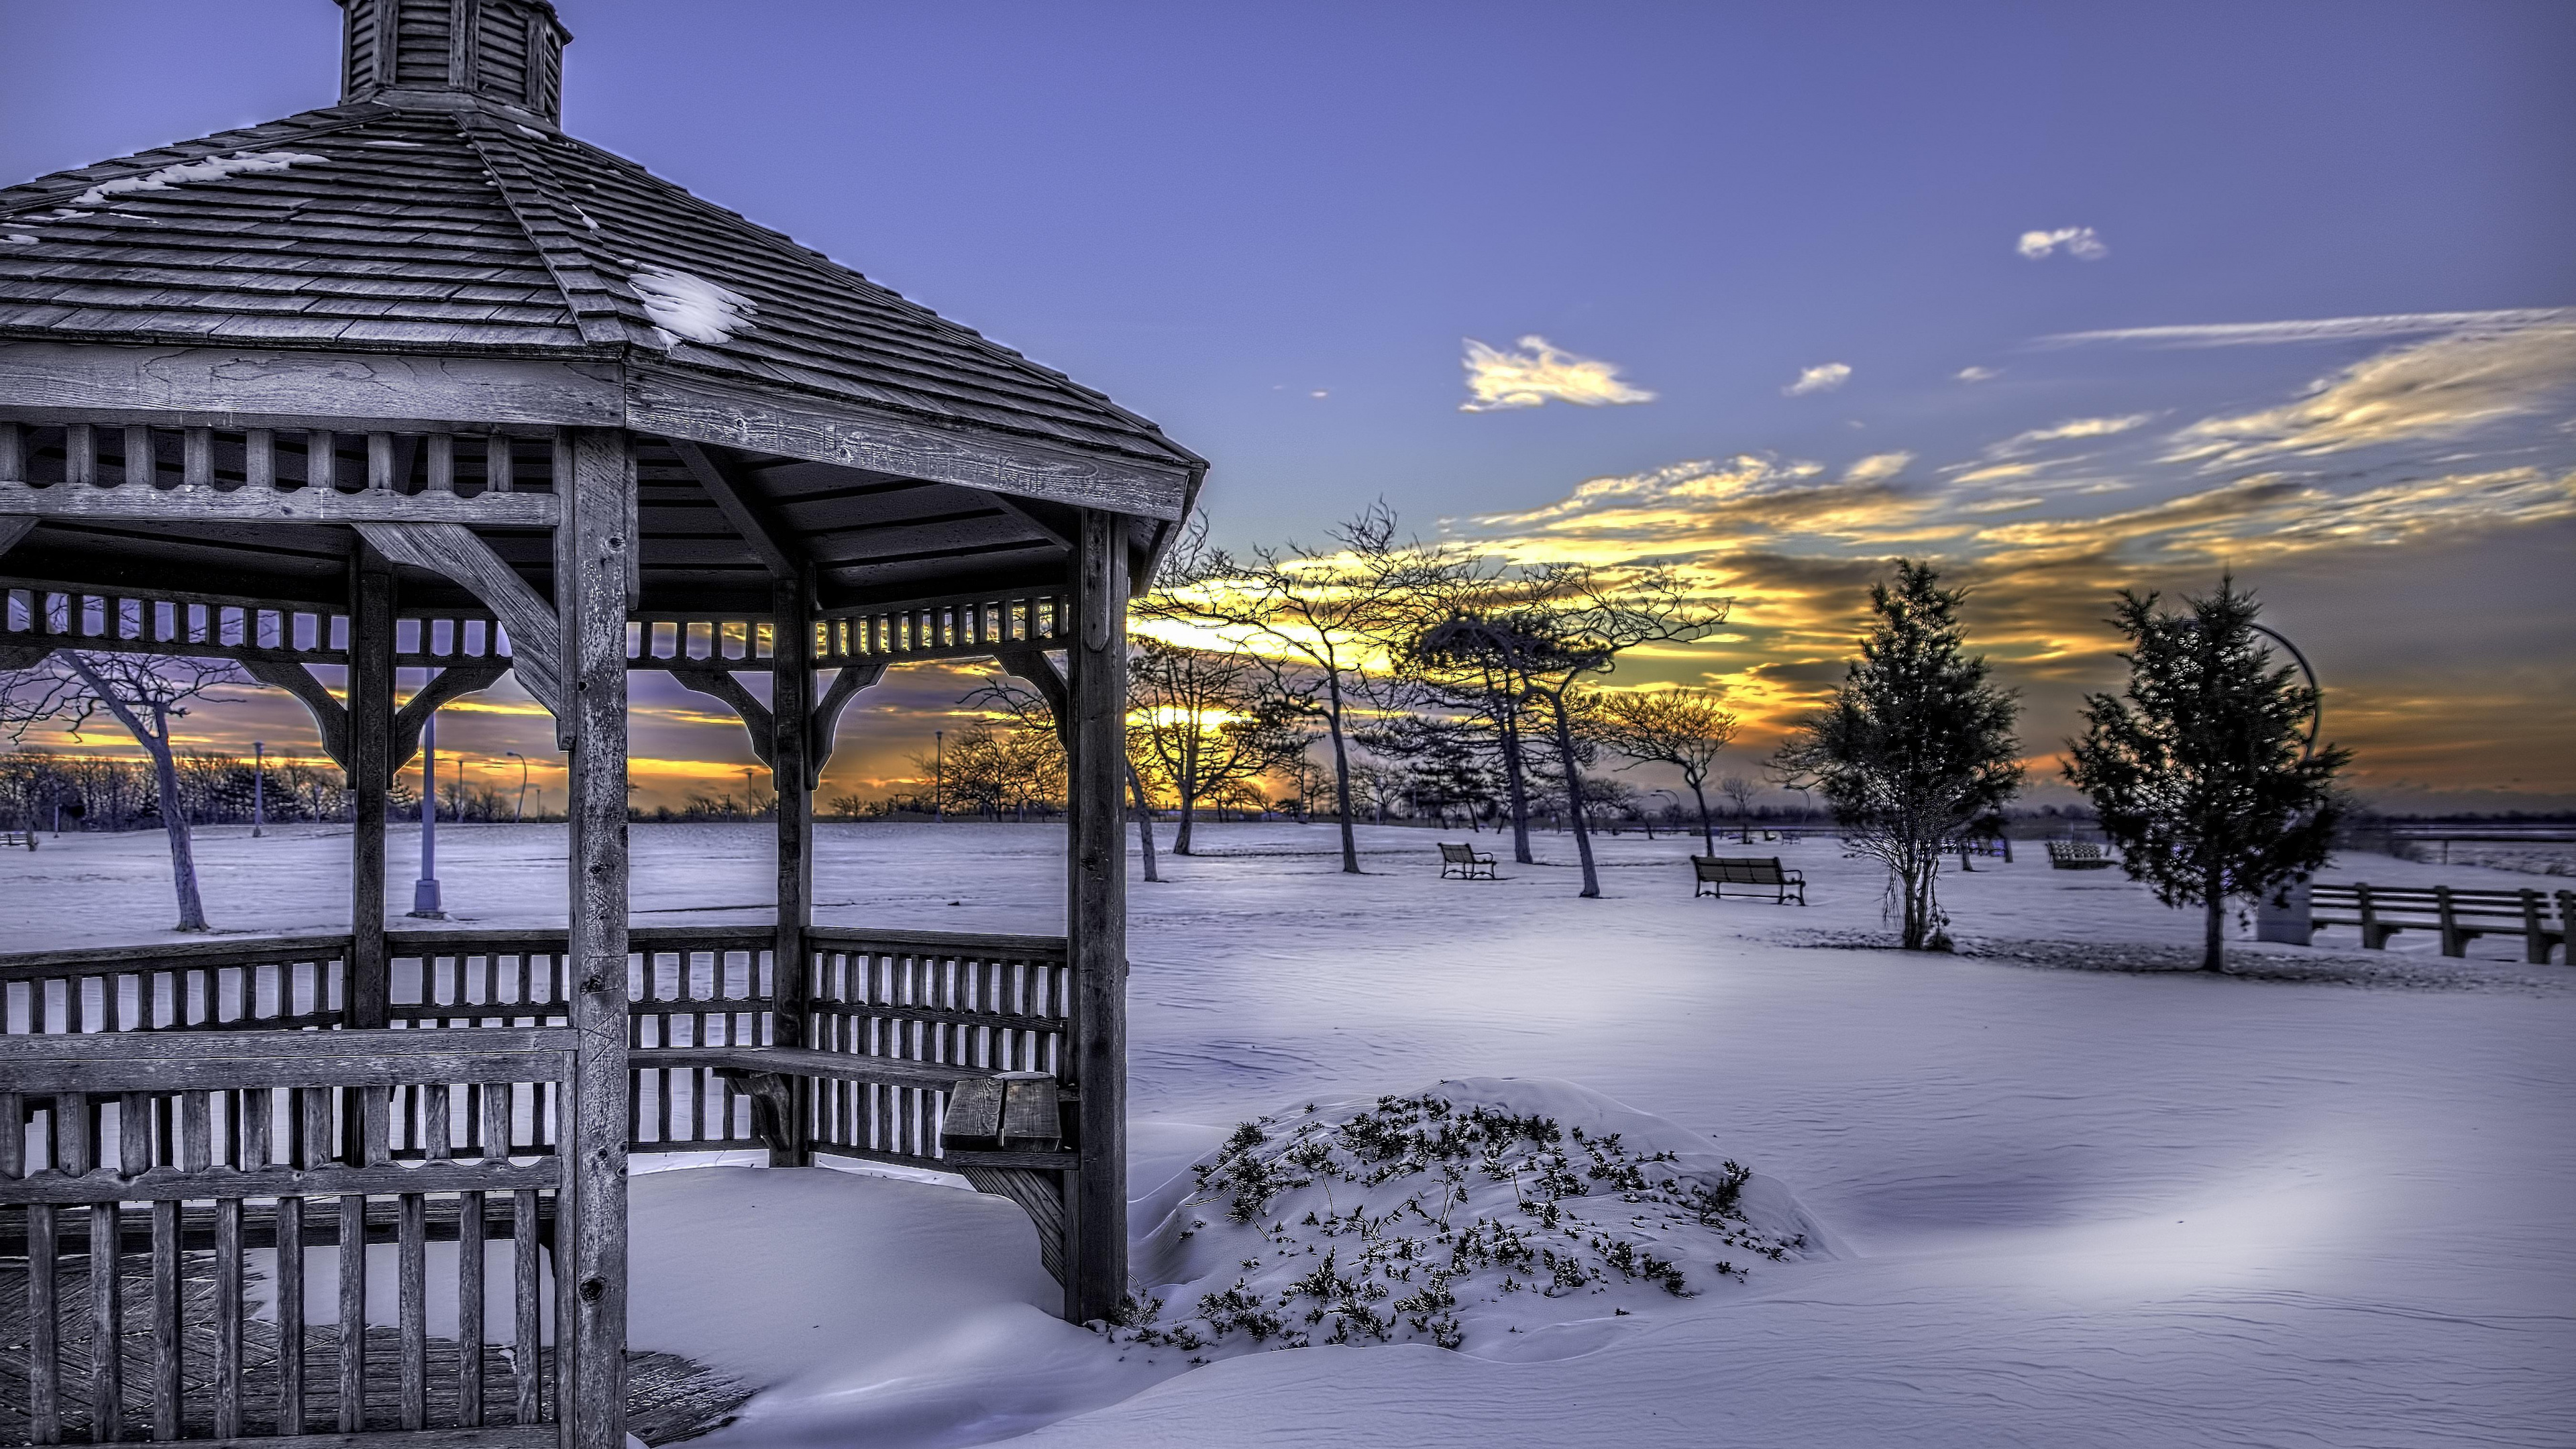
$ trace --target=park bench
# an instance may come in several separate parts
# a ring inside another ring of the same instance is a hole
[[[1438,844],[1443,862],[1441,878],[1472,879],[1497,879],[1495,857],[1489,853],[1479,853],[1468,844],[1443,842]]]
[[[2049,841],[2046,846],[2052,868],[2064,870],[2106,869],[2115,863],[2099,844],[2090,842]]]
[[[1796,894],[1796,903],[1805,906],[1803,873],[1794,869],[1784,869],[1778,857],[1756,858],[1692,856],[1695,874],[1694,897],[1705,894],[1722,899],[1725,884],[1773,889],[1775,903],[1787,903],[1793,890]]]
[[[0,831],[0,849],[22,847],[32,850],[36,848],[34,831]]]
[[[2432,930],[2440,932],[2441,955],[2463,957],[2469,940],[2488,935],[2519,935],[2525,940],[2525,961],[2536,964],[2547,963],[2552,949],[2566,947],[2571,917],[2576,917],[2576,891],[2555,891],[2555,914],[2550,911],[2552,896],[2537,889],[2472,889],[2447,887],[2376,887],[2366,883],[2340,884],[2317,883],[2310,889],[2313,926],[2357,926],[2365,949],[2385,949],[2388,939],[2400,930]]]
[[[1941,853],[1959,856],[1962,869],[1972,869],[1968,862],[1971,856],[1998,858],[2008,864],[2014,862],[2012,843],[2008,837],[1997,835],[1975,835],[1949,838],[1940,847]]]

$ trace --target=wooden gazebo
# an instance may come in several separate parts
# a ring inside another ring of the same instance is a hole
[[[0,1265],[23,1270],[26,1374],[0,1388],[0,1436],[43,1442],[339,1434],[420,1443],[464,1437],[617,1449],[623,1438],[627,1154],[762,1145],[778,1165],[834,1155],[956,1170],[1027,1208],[1074,1320],[1109,1314],[1125,1287],[1122,769],[1125,599],[1196,492],[1205,464],[1102,396],[558,129],[563,27],[545,0],[347,0],[341,104],[0,189],[0,665],[25,666],[60,648],[227,657],[304,701],[348,777],[356,820],[348,935],[0,956],[0,1111],[32,1128],[0,1137]],[[843,707],[894,662],[992,655],[1048,693],[1072,758],[1064,938],[815,927],[810,801]],[[570,761],[569,933],[386,929],[385,797],[429,710],[510,673],[553,714]],[[626,846],[627,672],[660,669],[738,709],[778,787],[775,926],[630,930]],[[305,1254],[336,1251],[344,1325],[364,1316],[367,1241],[396,1244],[398,1321],[366,1334],[303,1321]],[[429,1243],[457,1243],[455,1340],[429,1332]],[[274,1331],[245,1307],[245,1252],[278,1246]],[[398,705],[397,669],[438,671]],[[550,1297],[554,1352],[531,1353]]]

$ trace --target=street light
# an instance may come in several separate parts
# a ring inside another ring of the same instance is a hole
[[[521,777],[514,809],[514,824],[523,823],[524,807],[528,780],[527,775],[528,763],[526,757],[519,752],[513,750],[504,752],[510,758],[519,759],[521,767]]]
[[[437,712],[433,709],[424,722],[420,745],[422,758],[421,841],[420,874],[415,884],[414,901],[410,916],[427,919],[444,919],[440,888],[435,872],[436,780],[435,772]]]
[[[1678,794],[1670,788],[1657,788],[1650,791],[1649,796],[1665,796],[1670,803],[1669,808],[1677,819],[1679,814]],[[1652,839],[1651,815],[1648,815],[1648,839]]]
[[[944,822],[944,730],[934,730],[934,822]]]
[[[264,742],[254,740],[255,759],[254,768],[254,820],[252,838],[258,838],[263,835],[264,821]]]

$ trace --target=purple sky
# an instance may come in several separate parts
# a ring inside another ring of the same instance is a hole
[[[2576,569],[2576,312],[2576,286],[2576,7],[2561,3],[2036,5],[874,5],[570,0],[566,126],[1111,393],[1216,462],[1207,500],[1223,541],[1306,535],[1381,494],[1417,523],[1521,554],[1675,558],[1738,598],[1739,631],[1663,674],[1728,683],[1760,719],[1794,706],[1837,650],[1872,562],[1906,550],[1940,555],[1985,592],[1993,646],[2032,698],[2031,748],[2044,754],[2110,663],[2098,619],[2117,584],[2204,588],[2231,564],[2320,662],[2370,785],[2576,797]],[[323,0],[68,6],[1,0],[0,173],[13,180],[330,102],[338,16]],[[881,779],[950,683],[918,681],[849,766]],[[2408,322],[2051,342],[2068,334],[2394,315]],[[738,734],[669,720],[668,758],[721,764],[743,754]],[[1471,337],[1493,350],[1484,409],[1461,367]]]

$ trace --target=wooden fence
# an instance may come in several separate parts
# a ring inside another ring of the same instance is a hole
[[[1062,1272],[1073,1151],[1034,1147],[962,1154],[942,1148],[938,1135],[950,1089],[960,1078],[1006,1072],[1048,1072],[1071,1104],[1075,986],[1062,937],[813,929],[799,1000],[806,1014],[805,1050],[776,1050],[771,1011],[778,995],[770,926],[648,927],[630,931],[628,1149],[637,1153],[764,1150],[773,1162],[803,1162],[816,1154],[962,1172],[981,1189],[1012,1197],[1036,1219],[1050,1268]],[[0,955],[0,1033],[16,1040],[65,1034],[343,1027],[347,936]],[[388,934],[389,1022],[399,1030],[523,1030],[567,1027],[570,966],[564,934],[546,930],[396,931]],[[395,1128],[386,1149],[398,1161],[426,1156],[430,1145]],[[391,1101],[397,1124],[422,1110],[404,1088]],[[528,1144],[550,1152],[551,1135]]]
[[[0,1301],[27,1396],[0,1404],[0,1433],[33,1443],[468,1429],[496,1441],[552,1442],[564,1389],[541,1345],[549,1274],[541,1248],[566,1178],[555,1123],[573,1089],[574,1035],[569,1029],[425,1033],[257,1032],[218,1055],[197,1039],[147,1033],[17,1036],[0,1056],[0,1117],[33,1130],[0,1134],[0,1253],[25,1289]],[[455,1325],[433,1340],[428,1244],[455,1244]],[[369,1244],[392,1245],[393,1324],[368,1326]],[[336,1311],[308,1315],[307,1254],[336,1249]],[[275,1311],[256,1311],[248,1254],[266,1253]],[[506,1301],[486,1298],[497,1266]]]

